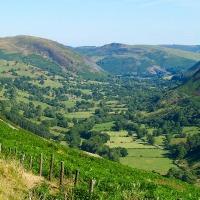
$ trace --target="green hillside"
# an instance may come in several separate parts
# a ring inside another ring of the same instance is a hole
[[[190,95],[191,96],[195,97],[199,97],[200,100],[200,69],[197,69],[199,70],[194,70],[195,72],[189,79],[186,83],[179,88],[179,92],[180,91]],[[199,67],[200,68],[200,64]]]
[[[5,123],[1,121],[0,124],[0,141],[4,152],[10,148],[16,148],[20,158],[22,152],[25,153],[26,157],[30,159],[30,155],[33,156],[33,171],[38,174],[38,168],[37,161],[42,152],[44,156],[44,162],[43,175],[48,176],[49,165],[48,165],[51,154],[53,153],[55,157],[55,161],[54,172],[55,172],[59,171],[60,161],[64,161],[65,167],[65,178],[69,179],[72,178],[76,169],[80,169],[80,177],[79,184],[75,190],[75,199],[88,199],[87,187],[89,178],[93,178],[97,181],[94,189],[94,193],[91,199],[128,199],[159,199],[168,200],[183,199],[187,200],[194,199],[198,199],[200,192],[199,188],[173,179],[168,179],[154,173],[129,168],[120,164],[100,158],[96,158],[89,156],[82,152],[68,148],[50,141],[45,140],[33,134],[23,130],[17,127],[9,126]],[[28,166],[29,159],[25,159],[24,163],[25,167]],[[54,173],[54,177],[56,178],[59,174]],[[70,188],[67,184],[65,187]]]
[[[157,144],[167,150],[176,167],[171,165],[171,169],[168,169],[167,176],[180,179],[190,183],[199,183],[200,178],[199,173],[200,165],[200,142],[199,144],[200,138],[200,77],[199,64],[199,62],[186,72],[186,79],[184,76],[183,82],[179,83],[174,87],[169,90],[166,90],[160,97],[158,101],[153,103],[153,109],[149,112],[140,112],[140,120],[147,128],[154,137],[149,137],[153,144]],[[139,158],[138,154],[131,156],[133,152],[129,151],[129,155],[126,157],[121,159],[123,163],[131,164],[133,166],[141,165],[141,158]],[[146,152],[139,151],[139,155],[144,156],[143,162],[148,162],[148,167],[152,166],[153,155],[148,161]],[[158,162],[154,168],[154,169],[159,166]],[[155,160],[153,164],[156,164],[156,158]],[[166,161],[165,167],[168,165]],[[163,159],[162,164],[165,163]],[[150,150],[148,152],[150,155]],[[130,163],[135,161],[135,163]]]
[[[200,59],[200,55],[199,52],[194,52],[172,48],[168,48],[164,46],[142,45],[129,45],[114,43],[99,47],[81,47],[74,49],[78,52],[91,58],[100,66],[105,70],[111,73],[118,74],[134,73],[143,74],[166,74],[175,73],[183,71],[187,69],[194,64]]]
[[[75,52],[71,49],[59,43],[49,40],[41,38],[30,36],[15,36],[17,37],[12,37],[0,38],[0,58],[5,60],[22,62],[33,65],[40,68],[44,69],[44,68],[52,72],[60,73],[68,71],[78,73],[85,73],[89,72],[93,73],[102,71],[97,65],[88,59],[81,56]]]
[[[162,118],[166,120],[168,119],[172,120],[179,119],[183,124],[187,124],[188,120],[194,125],[200,126],[199,117],[200,103],[200,64],[198,61],[197,63],[187,70],[182,78],[183,79],[181,83],[175,87],[165,92],[158,102],[157,106],[158,110],[155,112],[158,118]],[[160,113],[159,110],[163,110]],[[185,122],[183,121],[186,120]]]
[[[183,76],[184,81],[175,91],[174,89],[174,93],[176,93],[183,97],[183,98],[187,95],[192,100],[197,100],[197,102],[200,98],[200,62],[198,62],[190,68],[184,73],[184,78]]]
[[[184,75],[187,79],[192,77],[194,74],[200,70],[200,62],[197,62],[197,63],[187,70]]]

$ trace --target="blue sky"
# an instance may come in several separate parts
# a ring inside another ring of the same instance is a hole
[[[1,1],[0,24],[0,36],[27,35],[33,35],[52,39],[68,45],[76,46],[87,45],[100,45],[113,42],[132,44],[200,44],[200,0],[7,0]]]

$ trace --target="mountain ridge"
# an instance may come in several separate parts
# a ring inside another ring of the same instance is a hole
[[[89,59],[82,56],[75,52],[71,49],[62,44],[59,43],[51,40],[33,36],[21,35],[20,36],[0,38],[0,48],[1,50],[11,54],[16,53],[20,54],[24,56],[32,55],[36,55],[40,56],[45,59],[50,60],[58,65],[63,69],[61,70],[67,70],[75,72],[86,71],[97,73],[102,71],[99,66],[98,66]]]
[[[162,46],[170,48],[184,50],[194,52],[198,52],[199,54],[200,50],[200,45],[183,45],[177,44],[174,44],[170,45],[162,45]]]
[[[99,47],[78,47],[74,49],[81,54],[89,57],[106,71],[116,74],[132,73],[145,74],[152,74],[146,69],[157,66],[161,69],[158,73],[162,73],[164,69],[169,73],[174,73],[183,71],[187,70],[190,66],[194,65],[200,58],[200,54],[195,52],[185,51],[177,49],[169,48],[165,46],[159,45],[130,45],[118,43],[107,44]]]

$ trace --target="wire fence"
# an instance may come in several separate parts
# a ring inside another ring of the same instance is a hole
[[[72,194],[70,199],[74,199],[74,195],[73,192],[79,185],[83,183],[83,181],[80,177],[80,170],[78,169],[70,173],[74,175],[73,176],[69,178],[67,171],[65,168],[65,163],[64,161],[60,161],[60,166],[55,166],[59,164],[55,162],[55,155],[53,154],[51,155],[49,160],[43,153],[39,153],[41,154],[34,157],[31,155],[23,153],[25,152],[20,151],[16,148],[7,147],[1,144],[0,142],[0,155],[4,155],[6,159],[13,159],[18,160],[25,169],[32,172],[32,173],[44,178],[46,180],[50,182],[54,182],[55,180],[59,183],[58,184],[59,189],[63,191],[67,189],[71,188]],[[94,193],[94,188],[96,183],[96,179],[89,179],[88,184],[88,191],[89,197],[92,197],[93,191]],[[28,200],[32,200],[31,196],[33,195],[30,191]],[[68,197],[64,198],[62,199],[69,199]],[[45,167],[46,170],[44,170],[44,165]]]

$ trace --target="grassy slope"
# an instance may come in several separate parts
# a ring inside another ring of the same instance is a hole
[[[42,178],[34,175],[29,172],[26,172],[22,166],[17,162],[13,160],[8,160],[4,158],[1,158],[1,154],[0,157],[0,181],[1,179],[0,186],[0,199],[5,200],[21,200],[26,198],[28,194],[28,191],[37,185],[42,181]]]
[[[167,94],[162,100],[162,102],[168,106],[170,105],[171,108],[181,101],[181,100],[185,98],[189,98],[196,106],[200,107],[200,103],[199,105],[200,99],[200,69],[197,71],[192,75],[191,75],[185,83],[181,85],[177,88],[176,89],[169,92]],[[169,111],[169,106],[168,109]]]
[[[104,199],[140,199],[145,197],[155,199],[159,197],[164,200],[176,199],[180,198],[185,199],[196,199],[200,194],[200,190],[192,186],[173,179],[167,179],[153,173],[143,171],[129,168],[118,163],[116,163],[103,159],[91,157],[79,151],[67,148],[53,142],[47,141],[26,131],[19,129],[17,130],[13,129],[3,122],[0,122],[0,142],[7,147],[17,147],[18,151],[22,151],[28,155],[32,155],[37,160],[42,151],[47,162],[51,153],[54,153],[56,161],[55,170],[59,168],[59,164],[61,160],[65,160],[65,167],[69,176],[75,169],[79,168],[81,173],[82,186],[84,189],[89,178],[94,177],[97,181],[97,185],[95,188],[95,192],[99,194]],[[48,165],[44,165],[44,176],[48,171]],[[39,168],[34,164],[35,172]]]

